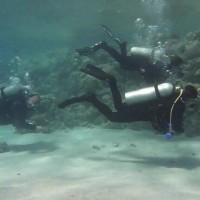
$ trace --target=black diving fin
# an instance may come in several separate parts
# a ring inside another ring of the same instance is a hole
[[[94,101],[94,100],[96,97],[96,95],[91,93],[92,94],[85,94],[81,96],[77,97],[73,97],[69,99],[67,99],[57,105],[58,107],[58,108],[62,109],[70,105],[75,103],[86,102],[90,102]]]
[[[119,44],[121,44],[123,41],[116,37],[114,37],[110,29],[106,26],[102,24],[103,25],[101,25],[104,32],[112,39]]]
[[[87,64],[85,68],[80,69],[81,71],[94,77],[101,80],[109,80],[107,81],[111,80],[110,81],[115,79],[112,75],[108,74],[99,68],[93,65],[89,64]]]
[[[62,109],[68,106],[69,105],[79,102],[81,101],[77,101],[77,100],[76,96],[75,98],[73,98],[65,100],[57,105],[58,107],[58,108]]]

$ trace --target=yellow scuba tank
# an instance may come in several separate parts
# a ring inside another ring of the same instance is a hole
[[[145,88],[133,91],[127,92],[125,94],[125,102],[129,105],[131,105],[146,102],[155,100],[161,98],[169,97],[169,96],[173,95],[175,88],[173,84],[169,83],[163,83],[158,85]]]

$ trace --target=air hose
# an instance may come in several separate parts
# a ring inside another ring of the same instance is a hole
[[[174,107],[177,101],[179,100],[183,93],[183,88],[181,87],[180,92],[180,93],[176,99],[175,100],[170,110],[170,116],[169,125],[169,129],[167,133],[166,132],[166,137],[170,139],[171,138],[173,137],[172,120],[172,115]],[[175,88],[178,89],[180,88],[180,87]]]

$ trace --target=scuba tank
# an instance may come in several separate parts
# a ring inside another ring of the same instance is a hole
[[[131,54],[132,56],[137,55],[135,56],[139,55],[137,56],[143,56],[149,58],[151,58],[153,53],[153,49],[151,48],[137,47],[132,47],[131,50]]]
[[[160,47],[148,48],[142,47],[132,47],[131,50],[131,56],[139,56],[150,59],[154,62],[159,61],[164,63],[162,64],[169,64],[170,60],[169,59],[167,55],[166,57],[165,50],[163,47]]]
[[[25,88],[23,86],[19,85],[10,85],[12,86],[4,87],[0,88],[0,101],[3,100],[5,100],[13,98],[17,95],[24,95],[22,94],[26,93]]]
[[[171,96],[174,93],[175,89],[174,85],[170,83],[163,83],[158,85],[145,88],[133,91],[127,92],[125,94],[125,100],[128,105],[131,105],[146,102],[156,100],[160,98],[163,98]]]

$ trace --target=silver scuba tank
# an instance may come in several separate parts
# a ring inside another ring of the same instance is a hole
[[[137,47],[132,47],[131,50],[131,54],[132,56],[136,55],[137,57],[137,55],[149,58],[151,58],[153,53],[153,49],[151,48]]]
[[[157,90],[155,86],[153,86],[141,89],[135,91],[127,92],[125,94],[125,100],[128,105],[136,104],[146,102],[155,100],[161,97],[167,97],[171,96],[174,92],[174,85],[170,83],[164,83],[157,85]]]
[[[163,62],[164,61],[168,63],[169,61],[169,59],[167,55],[166,57],[165,50],[163,47],[145,48],[143,47],[132,47],[131,50],[131,56],[140,56],[150,59],[152,59],[154,62],[159,61]]]
[[[19,85],[13,85],[3,88],[1,88],[0,99],[1,101],[2,99],[5,100],[6,98],[10,98],[14,96],[20,92],[23,92],[24,88],[23,90],[23,86]]]

